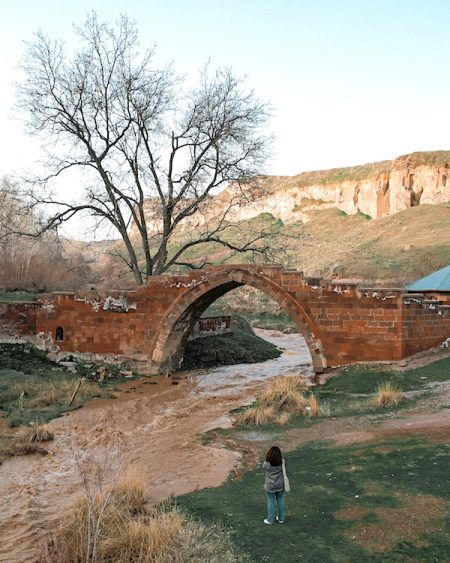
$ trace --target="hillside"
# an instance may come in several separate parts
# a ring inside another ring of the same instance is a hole
[[[273,236],[270,242],[273,260],[304,271],[306,275],[321,275],[326,277],[355,278],[370,283],[380,283],[401,285],[450,263],[450,208],[445,205],[424,205],[404,209],[395,215],[373,220],[361,213],[350,215],[335,208],[309,212],[309,221],[305,223],[298,222],[286,224],[270,214],[263,214],[256,218],[238,222],[230,239],[236,241],[244,234],[263,228],[272,230]],[[209,259],[212,263],[243,262],[253,259],[248,255],[235,255],[217,244],[210,244],[205,247],[197,247],[189,252],[187,258],[194,262]]]
[[[402,156],[392,161],[386,161],[345,168],[305,173],[290,177],[267,177],[262,180],[260,199],[247,208],[243,207],[235,212],[232,219],[236,220],[249,218],[263,212],[268,212],[288,223],[298,220],[309,221],[308,211],[329,208],[337,208],[348,214],[363,213],[373,218],[381,218],[420,204],[443,204],[450,201],[450,185],[447,181],[450,163],[450,151],[437,151],[435,152],[423,152]],[[220,196],[226,199],[226,193]]]
[[[432,152],[419,152],[399,157],[391,161],[385,161],[350,167],[319,171],[307,172],[294,176],[264,176],[259,179],[259,184],[250,202],[233,207],[227,217],[230,221],[235,222],[253,218],[262,213],[269,213],[286,223],[298,221],[309,222],[311,211],[335,208],[350,214],[363,213],[373,218],[382,218],[415,206],[425,204],[444,204],[450,201],[450,184],[448,180],[450,161],[450,151],[434,151]],[[185,220],[179,230],[186,231],[214,221],[223,211],[235,195],[234,187],[230,185],[227,189],[205,201],[200,212]],[[147,200],[146,213],[153,232],[158,232],[160,219],[156,200]],[[134,231],[133,224],[130,231]]]
[[[393,160],[345,168],[305,173],[290,177],[264,177],[259,179],[258,197],[251,204],[234,208],[228,217],[226,239],[235,244],[262,231],[271,232],[271,238],[265,240],[271,249],[265,260],[301,270],[307,275],[358,279],[370,284],[402,285],[450,263],[450,185],[447,181],[450,163],[450,150],[411,154]],[[70,265],[70,276],[61,281],[52,274],[67,271],[65,266],[44,269],[52,273],[51,279],[41,277],[38,281],[25,279],[11,283],[4,282],[4,287],[33,289],[40,286],[52,289],[76,289],[82,286],[107,289],[133,286],[134,282],[124,261],[120,258],[122,242],[85,243],[74,241],[63,241],[62,249]],[[201,214],[192,216],[175,232],[167,250],[172,255],[187,241],[197,239],[204,230],[206,222],[213,226],[230,197],[231,188],[204,202]],[[182,259],[198,267],[206,261],[212,264],[263,261],[260,255],[234,253],[215,242],[191,247]],[[150,215],[157,210],[149,199],[146,209]],[[158,230],[158,219],[148,222]],[[137,247],[138,255],[143,252]]]
[[[424,153],[415,153],[392,160],[359,166],[316,172],[308,172],[292,177],[266,177],[261,179],[259,198],[250,205],[236,208],[229,217],[226,239],[234,244],[264,230],[271,233],[269,254],[265,260],[301,270],[307,275],[358,279],[367,284],[403,285],[450,263],[450,184],[446,183],[450,164],[450,150]],[[189,218],[185,225],[176,232],[170,242],[168,254],[173,254],[185,242],[200,237],[206,220],[212,223],[226,204],[229,194],[226,190],[205,203],[201,214]],[[213,264],[258,261],[264,260],[260,255],[238,254],[214,242],[191,247],[183,256],[183,260],[198,267],[206,261]],[[125,287],[134,284],[119,256],[121,243],[117,243],[116,249],[110,249],[110,256],[107,264],[98,257],[93,259],[100,272],[96,284],[100,287]],[[154,211],[151,201],[148,201],[148,213]],[[157,227],[158,221],[148,222]]]

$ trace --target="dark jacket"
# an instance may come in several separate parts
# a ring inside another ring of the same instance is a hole
[[[266,491],[271,493],[280,492],[284,490],[284,481],[282,465],[276,466],[271,466],[270,462],[264,461],[263,467],[266,471],[265,483],[264,487]]]

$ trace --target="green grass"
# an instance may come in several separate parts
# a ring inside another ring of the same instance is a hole
[[[426,366],[414,369],[397,372],[386,371],[379,368],[373,368],[369,366],[363,365],[352,366],[341,370],[338,375],[329,379],[318,391],[326,393],[329,392],[342,393],[365,394],[369,395],[376,392],[379,384],[387,380],[391,380],[403,391],[408,391],[423,388],[427,383],[434,382],[442,382],[450,380],[450,358],[444,358]]]
[[[0,409],[4,411],[8,427],[15,427],[32,423],[45,423],[66,411],[73,391],[82,374],[75,374],[67,372],[50,362],[44,353],[28,345],[22,344],[0,344]],[[110,396],[110,390],[101,387],[96,383],[89,381],[83,381],[76,399],[75,405],[79,405],[96,396]],[[26,392],[23,401],[23,413],[21,417],[19,407],[19,397],[22,392]]]
[[[179,497],[178,501],[181,506],[206,522],[215,522],[231,529],[234,543],[255,561],[276,561],[281,563],[295,561],[358,563],[364,561],[377,563],[412,561],[445,561],[450,549],[450,481],[447,476],[450,459],[450,443],[403,436],[398,439],[338,447],[324,443],[311,442],[285,455],[292,491],[286,494],[287,518],[285,525],[264,526],[263,520],[265,516],[264,471],[258,467],[245,473],[241,479],[230,478],[223,486]],[[355,366],[343,369],[323,386],[313,390],[322,405],[327,400],[332,415],[358,416],[377,412],[394,413],[399,407],[373,409],[369,402],[381,382],[391,381],[404,391],[426,389],[428,383],[446,382],[450,379],[450,357],[427,366],[398,373],[365,366]],[[216,435],[240,443],[257,438],[259,442],[276,443],[284,438],[283,432],[294,427],[305,429],[318,421],[298,416],[282,428],[273,424],[257,428],[241,427],[211,431],[204,436],[204,440],[214,441]]]
[[[19,292],[0,292],[0,303],[24,303],[29,302],[36,301],[36,294],[25,292],[17,291]]]
[[[286,455],[286,461],[292,492],[286,494],[287,519],[284,525],[265,526],[262,521],[265,516],[264,471],[258,468],[248,472],[239,480],[230,480],[219,488],[205,490],[179,498],[177,503],[206,522],[216,522],[232,529],[234,542],[244,551],[250,553],[253,561],[291,562],[295,561],[322,562],[346,561],[350,562],[371,561],[375,562],[402,561],[443,561],[450,548],[450,521],[448,508],[433,512],[433,507],[450,502],[450,482],[448,475],[450,448],[448,444],[433,444],[419,439],[403,439],[374,444],[336,448],[324,444],[310,443]],[[415,528],[412,539],[404,529],[402,521]],[[414,510],[415,502],[422,514],[417,514],[418,522],[414,523]],[[365,536],[361,523],[370,533]]]
[[[263,440],[265,436],[279,435],[280,431],[289,430],[295,428],[308,428],[319,423],[325,419],[347,417],[359,417],[365,415],[372,415],[374,421],[380,421],[384,418],[395,416],[404,410],[413,408],[422,400],[429,398],[432,392],[428,384],[443,382],[450,380],[450,358],[445,358],[427,366],[398,373],[390,372],[364,365],[345,368],[321,386],[316,387],[305,393],[306,399],[310,394],[314,394],[319,403],[320,413],[317,417],[312,417],[301,414],[294,416],[281,427],[273,422],[258,426],[256,430]],[[419,390],[423,391],[413,398],[404,398],[396,405],[374,405],[373,400],[379,386],[389,381],[401,392]],[[251,425],[236,425],[232,428],[221,430],[213,429],[208,432],[208,440],[213,440],[216,435],[225,434],[238,442],[245,437],[247,432],[255,431],[255,427]],[[240,413],[245,408],[238,408],[231,412],[235,414]]]
[[[240,315],[254,327],[269,330],[285,331],[287,328],[292,333],[298,333],[299,331],[298,327],[289,315],[281,312],[278,314],[264,313],[266,312],[256,313],[251,313],[247,312]]]
[[[314,390],[315,394],[324,410],[331,416],[335,417],[360,415],[364,413],[377,414],[390,414],[413,406],[420,398],[402,400],[397,405],[375,407],[372,403],[373,396],[377,391],[379,386],[390,381],[399,391],[404,392],[418,390],[423,390],[422,397],[432,392],[427,388],[429,383],[437,383],[450,380],[450,358],[445,358],[424,367],[400,372],[393,372],[367,366],[352,366],[341,370],[338,375],[331,378],[322,386]]]

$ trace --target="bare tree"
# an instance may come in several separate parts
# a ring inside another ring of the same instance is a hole
[[[21,189],[7,178],[1,178],[0,186],[0,288],[13,289],[17,288],[30,290],[43,289],[65,289],[77,287],[84,285],[90,280],[95,279],[87,259],[76,245],[62,239],[53,231],[46,232],[37,238],[29,234],[40,230],[41,221],[38,215],[23,200],[20,195]]]
[[[109,223],[118,231],[126,249],[125,259],[138,284],[151,275],[159,275],[175,264],[184,264],[183,255],[188,248],[211,241],[226,245],[227,214],[246,198],[255,197],[255,179],[266,159],[269,139],[264,131],[269,117],[269,108],[251,92],[244,91],[240,80],[227,68],[211,72],[207,66],[202,70],[198,86],[189,90],[169,67],[157,68],[153,67],[153,52],[139,53],[136,25],[123,16],[115,27],[99,22],[93,13],[77,31],[81,44],[80,49],[68,57],[61,41],[54,41],[39,32],[29,44],[23,62],[26,78],[18,87],[18,108],[27,118],[28,132],[46,138],[46,174],[31,193],[34,203],[54,208],[42,229],[54,228],[81,212],[86,212],[99,224]],[[77,200],[68,196],[58,197],[50,190],[50,180],[74,168],[84,170],[84,192]],[[178,228],[198,214],[205,217],[197,236],[173,249],[169,242]],[[212,196],[226,186],[230,186],[228,201],[218,216],[214,217],[206,209]],[[263,252],[266,233],[260,233],[232,247],[237,251]],[[145,213],[150,204],[153,213]]]

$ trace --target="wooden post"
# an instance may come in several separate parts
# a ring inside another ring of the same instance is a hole
[[[23,418],[23,401],[25,394],[26,396],[26,391],[22,391],[19,396],[19,409],[20,417]]]
[[[78,382],[72,395],[68,406],[70,407],[72,404],[78,392],[82,382],[84,378],[80,378],[80,379]]]

